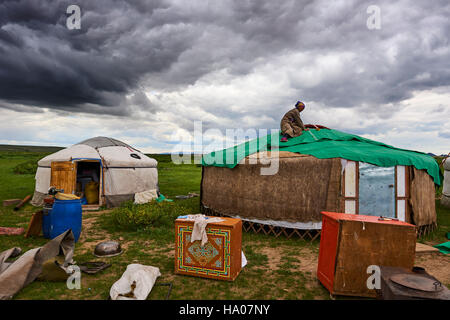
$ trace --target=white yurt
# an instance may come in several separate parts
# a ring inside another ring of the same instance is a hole
[[[133,199],[137,194],[141,195],[150,193],[155,194],[159,193],[158,182],[157,161],[145,155],[136,149],[116,139],[105,137],[96,137],[84,141],[47,156],[38,161],[38,167],[35,178],[36,182],[35,192],[31,203],[36,206],[41,206],[50,186],[64,190],[64,193],[76,194],[82,196],[87,185],[98,187],[98,198],[97,203],[88,203],[92,205],[114,207],[119,205],[124,201]]]

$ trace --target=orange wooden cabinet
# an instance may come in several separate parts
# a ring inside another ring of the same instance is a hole
[[[367,282],[373,271],[368,272],[368,267],[372,265],[377,266],[383,266],[402,267],[411,270],[414,263],[416,239],[415,226],[401,221],[379,221],[380,217],[329,212],[322,212],[322,227],[317,275],[320,282],[334,295],[340,295],[376,297],[375,289],[368,289]]]
[[[221,217],[224,221],[216,223],[209,223],[206,227],[208,242],[202,247],[200,241],[191,242],[191,238],[194,222],[184,219],[177,219],[175,222],[176,245],[175,250],[175,273],[221,280],[233,281],[238,275],[241,269],[241,263],[242,221],[239,219]]]

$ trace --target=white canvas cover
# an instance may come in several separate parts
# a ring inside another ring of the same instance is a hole
[[[47,193],[49,186],[50,188],[51,169],[46,167],[38,167],[37,171],[35,176],[36,184],[35,190],[41,193]]]
[[[105,173],[104,177],[105,195],[118,195],[133,194],[153,189],[156,189],[156,186],[158,175],[156,168],[109,168],[104,171]]]
[[[70,161],[73,159],[77,159],[81,158],[88,159],[100,159],[99,154],[94,148],[84,145],[75,145],[70,147],[49,155],[38,161],[38,167],[50,167],[52,162],[63,161]]]
[[[117,146],[111,146],[98,149],[98,152],[103,160],[104,165],[107,167],[126,167],[135,168],[139,167],[154,168],[157,166],[157,161],[154,159],[148,157],[138,151],[129,149],[125,147]],[[137,155],[140,159],[135,158],[131,156],[130,157],[131,153]]]
[[[121,200],[131,198],[137,193],[158,188],[158,182],[157,161],[149,157],[128,145],[115,139],[103,137],[96,137],[82,142],[47,156],[38,161],[38,168],[35,176],[36,182],[35,193],[31,203],[36,206],[42,205],[43,197],[47,192],[50,186],[51,172],[51,162],[69,161],[98,160],[101,164],[103,170],[104,178],[102,191],[104,196],[111,198],[116,197]],[[115,201],[106,201],[109,203],[118,203]]]

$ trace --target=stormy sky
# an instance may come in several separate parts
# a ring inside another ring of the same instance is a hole
[[[111,136],[149,152],[171,151],[192,135],[195,121],[202,121],[202,129],[213,138],[228,129],[277,129],[282,116],[299,99],[307,105],[302,117],[305,123],[314,123],[381,141],[399,147],[440,154],[450,152],[450,1],[294,1],[238,0],[207,1],[164,0],[150,1],[100,0],[92,1],[2,0],[0,7],[0,143],[9,144],[67,146],[93,136]],[[70,15],[65,12],[70,4],[81,8],[81,28],[69,30],[66,23]],[[379,29],[368,28],[368,21],[372,16],[369,5],[379,8]]]

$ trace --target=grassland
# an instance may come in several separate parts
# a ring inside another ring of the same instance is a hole
[[[83,213],[83,227],[82,236],[76,245],[74,258],[77,262],[100,261],[91,253],[98,242],[106,240],[118,240],[124,249],[124,254],[104,260],[112,264],[110,268],[96,275],[82,275],[81,290],[68,290],[65,283],[35,281],[18,293],[14,299],[108,299],[110,287],[122,274],[129,263],[137,263],[159,267],[162,275],[156,283],[173,283],[173,288],[170,299],[330,299],[328,292],[316,279],[316,272],[319,241],[309,242],[298,239],[288,239],[249,233],[243,233],[243,250],[249,263],[234,282],[226,282],[183,276],[174,275],[174,234],[173,221],[165,222],[155,226],[136,227],[121,225],[115,218],[116,211],[110,210]],[[55,150],[42,148],[35,149],[13,148],[5,149],[0,146],[0,201],[12,198],[22,198],[34,190],[34,174],[24,170],[22,174],[14,173],[18,166],[34,161]],[[159,183],[161,192],[168,198],[173,198],[177,195],[185,195],[190,192],[200,193],[201,168],[195,164],[183,165],[175,165],[169,161],[170,156],[155,155],[159,163]],[[11,207],[0,207],[0,226],[9,227],[27,227],[31,214],[36,210],[31,205],[27,205],[16,213]],[[49,240],[39,237],[25,239],[23,236],[0,236],[0,252],[12,247],[20,247],[25,251],[45,244]],[[450,231],[450,211],[437,205],[439,229],[432,235],[422,240],[431,244],[445,242],[445,233]],[[199,213],[199,197],[173,201],[176,207],[174,214]],[[167,292],[167,287],[155,285],[148,299],[164,299]]]

